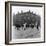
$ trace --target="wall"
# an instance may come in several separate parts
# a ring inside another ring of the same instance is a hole
[[[5,45],[5,0],[0,0],[0,46],[7,46],[7,45]],[[16,45],[16,46],[46,46],[46,43],[37,43],[37,44],[21,44],[21,45]],[[16,0],[16,1],[25,1],[26,2],[27,1],[27,2],[46,2],[45,0]],[[7,1],[7,0],[6,0]],[[13,0],[12,0],[13,1]],[[14,0],[15,1],[15,0]],[[12,45],[13,46],[13,45]],[[14,45],[15,46],[15,45]]]

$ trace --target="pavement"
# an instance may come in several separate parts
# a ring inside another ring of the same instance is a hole
[[[20,39],[31,38],[39,38],[40,36],[40,27],[39,30],[35,27],[32,29],[31,27],[27,28],[25,29],[27,30],[22,30],[22,28],[19,29],[21,30],[17,30],[14,25],[13,27],[12,25],[12,38],[15,39]]]

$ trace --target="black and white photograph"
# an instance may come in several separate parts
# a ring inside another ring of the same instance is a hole
[[[12,6],[12,18],[13,16],[12,24],[13,22],[12,27],[12,34],[14,39],[18,39],[29,38],[39,38],[40,37],[41,27],[41,15],[40,17],[41,13],[39,12],[43,10],[41,8],[33,7],[29,7],[17,6]]]
[[[26,42],[40,42],[40,41],[44,41],[44,4],[36,4],[35,3],[33,4],[33,3],[30,3],[30,4],[26,3],[24,4],[24,3],[16,3],[14,2],[14,3],[11,3],[11,4],[9,3],[12,6],[9,6],[10,7],[10,14],[9,15],[10,16],[9,19],[11,19],[11,20],[9,20],[11,25],[10,26],[12,26],[10,27],[11,31],[9,30],[9,33],[11,32],[11,34],[8,36],[11,37],[11,41],[9,43],[26,43]],[[12,5],[12,4],[14,4]]]

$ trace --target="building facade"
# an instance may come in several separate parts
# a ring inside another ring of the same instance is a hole
[[[17,25],[23,25],[25,23],[30,24],[34,24],[35,25],[37,21],[38,25],[40,25],[40,16],[35,14],[32,12],[30,12],[30,10],[26,12],[23,12],[19,13],[19,12],[15,15],[13,17],[13,25],[19,24]]]

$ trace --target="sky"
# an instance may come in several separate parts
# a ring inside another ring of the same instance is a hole
[[[30,10],[30,12],[34,12],[33,13],[38,15],[42,15],[42,8],[40,7],[29,7],[25,6],[27,7],[23,6],[12,6],[12,16],[14,12],[14,14],[17,14],[19,12],[20,14],[22,9],[23,12],[26,12]]]

